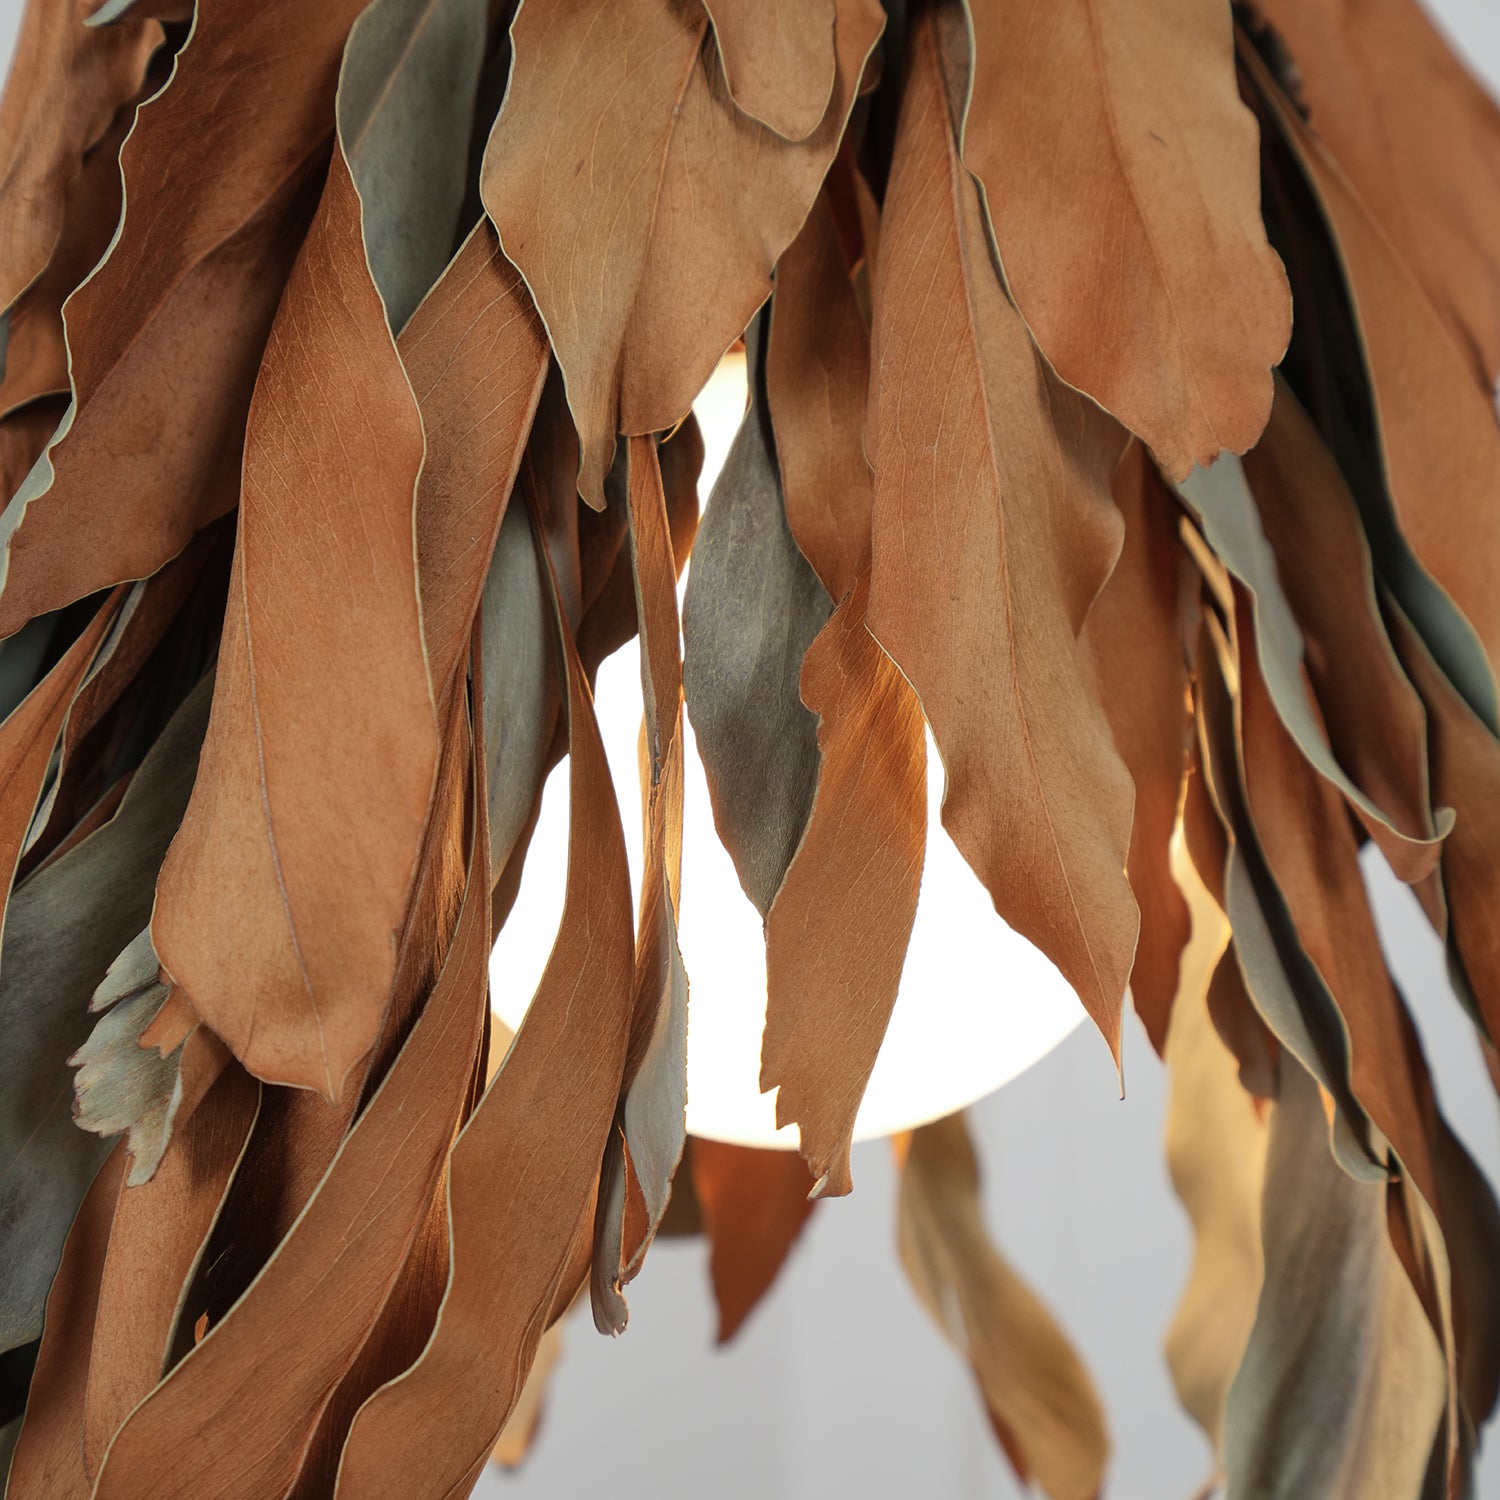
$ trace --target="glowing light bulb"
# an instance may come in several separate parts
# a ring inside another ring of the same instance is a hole
[[[888,1135],[962,1108],[1000,1087],[1039,1060],[1073,1030],[1084,1014],[1075,995],[1051,962],[999,918],[989,898],[940,825],[943,767],[928,739],[928,846],[916,921],[896,1006],[856,1122],[856,1140]],[[796,1127],[776,1128],[774,1095],[759,1093],[760,1043],[766,1008],[764,943],[759,915],[741,889],[732,862],[715,835],[707,787],[689,720],[686,728],[684,838],[679,936],[690,987],[688,1047],[688,1129],[695,1135],[742,1144],[796,1148]],[[517,1029],[545,964],[562,910],[567,846],[567,768],[564,762],[548,781],[516,903],[497,941],[491,963],[493,1003],[502,1022]],[[598,678],[596,708],[627,835],[633,891],[638,896],[641,873],[636,749],[641,713],[639,653],[634,641],[603,664]],[[743,356],[726,359],[696,407],[707,447],[700,493],[707,497],[744,408]]]

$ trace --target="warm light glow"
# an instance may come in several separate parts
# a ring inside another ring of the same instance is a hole
[[[898,1001],[858,1117],[856,1140],[887,1135],[954,1111],[994,1091],[1044,1056],[1078,1024],[1083,1012],[1073,992],[1050,961],[997,917],[990,899],[940,826],[943,770],[929,738],[929,841],[917,918]],[[687,729],[682,899],[680,940],[690,985],[688,1052],[688,1129],[696,1135],[746,1144],[796,1147],[796,1128],[776,1131],[774,1095],[758,1092],[759,1052],[766,1005],[764,947],[759,915],[741,890],[731,861],[714,832],[707,789],[689,722]],[[547,959],[562,909],[567,845],[567,770],[565,762],[550,777],[516,904],[498,939],[490,965],[496,1014],[512,1028],[518,1026]],[[626,830],[633,890],[638,894],[641,871],[636,750],[641,711],[639,655],[634,641],[602,665],[595,703]],[[723,363],[696,406],[707,450],[701,493],[706,497],[744,409],[744,361],[733,356]]]

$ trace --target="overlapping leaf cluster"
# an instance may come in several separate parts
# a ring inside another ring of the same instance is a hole
[[[13,1496],[465,1494],[487,1459],[525,1451],[561,1314],[587,1286],[600,1329],[625,1327],[624,1289],[657,1232],[706,1231],[726,1338],[766,1290],[817,1197],[849,1191],[851,1132],[900,981],[926,851],[926,731],[948,773],[943,822],[1004,917],[1057,963],[1118,1058],[1127,992],[1173,1079],[1168,1155],[1198,1249],[1167,1353],[1184,1403],[1213,1440],[1231,1496],[1459,1496],[1500,1383],[1500,1213],[1437,1105],[1416,1032],[1381,955],[1358,864],[1368,841],[1423,901],[1492,1070],[1500,1018],[1500,428],[1500,117],[1411,0],[966,0],[195,0],[30,0],[0,118],[0,469],[0,849],[9,887],[0,952],[0,1440]],[[967,1357],[1006,1455],[1055,1500],[1098,1493],[1109,1445],[1094,1388],[1060,1328],[987,1240],[969,1136],[957,1117],[901,1141],[900,1253],[921,1299]],[[765,925],[769,1000],[760,1078],[801,1134],[802,1158],[684,1139],[688,980],[678,948],[685,704],[694,721],[720,834]],[[571,814],[565,911],[545,974],[514,1039],[490,1020],[486,956],[513,899],[548,769],[566,755]],[[602,658],[641,637],[643,890],[633,916],[625,838],[589,690]],[[745,338],[752,397],[700,531],[693,399],[726,349]]]

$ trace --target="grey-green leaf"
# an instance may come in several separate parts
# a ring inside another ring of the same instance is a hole
[[[487,0],[374,0],[351,28],[341,69],[337,105],[340,139],[363,206],[363,231],[368,261],[393,333],[398,333],[451,258],[465,191],[469,140],[487,29]]]
[[[1224,1466],[1229,1500],[1411,1500],[1420,1495],[1446,1398],[1446,1370],[1436,1337],[1388,1237],[1385,1188],[1355,1181],[1339,1169],[1330,1155],[1322,1103],[1314,1080],[1288,1055],[1282,1062],[1280,1092],[1271,1118],[1262,1222],[1266,1278],[1245,1355],[1228,1396],[1224,1430]]]
[[[815,794],[819,765],[816,716],[800,701],[799,682],[805,652],[831,614],[833,602],[792,538],[785,514],[775,453],[765,403],[756,399],[747,412],[708,503],[694,548],[683,617],[685,699],[706,774],[718,833],[733,859],[743,888],[763,917],[767,914],[803,834]]]
[[[68,1110],[74,1082],[66,1059],[87,1041],[91,1025],[89,1001],[112,962],[150,920],[157,871],[188,803],[211,700],[212,680],[205,677],[182,705],[135,775],[114,817],[62,856],[41,868],[11,895],[0,953],[0,1061],[7,1082],[0,1094],[0,1310],[0,1350],[26,1343],[40,1332],[44,1302],[73,1214],[112,1144],[76,1127]]]

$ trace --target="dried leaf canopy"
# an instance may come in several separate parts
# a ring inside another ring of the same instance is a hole
[[[0,1443],[11,1497],[459,1495],[533,1442],[563,1313],[584,1297],[610,1333],[656,1234],[703,1233],[722,1340],[772,1291],[819,1197],[850,1192],[854,1125],[904,976],[929,837],[952,836],[1006,921],[1057,965],[1118,1061],[1129,999],[1170,1071],[1167,1158],[1196,1241],[1166,1360],[1232,1494],[1364,1500],[1464,1494],[1500,1382],[1500,1209],[1441,1112],[1407,1004],[1387,972],[1359,870],[1367,841],[1423,902],[1494,1076],[1500,1080],[1500,556],[1500,114],[1411,0],[524,0],[29,0],[0,114],[0,862],[7,878],[0,944]],[[1079,1353],[990,1239],[968,1127],[953,1115],[902,1138],[897,1246],[918,1298],[973,1371],[980,1405],[1016,1473],[1055,1500],[1089,1500],[1108,1484],[1107,1420]],[[687,711],[722,839],[765,926],[767,1006],[760,1075],[801,1154],[687,1138],[686,1043],[696,998],[678,947]],[[547,771],[566,755],[570,813],[565,901],[550,961],[514,1038],[487,1014],[486,954],[525,868]],[[602,658],[641,637],[641,819],[622,822],[591,695]],[[699,527],[696,397],[723,352],[745,340],[751,397]],[[927,827],[928,737],[947,772],[941,829]],[[625,830],[639,827],[644,878],[633,918]]]

